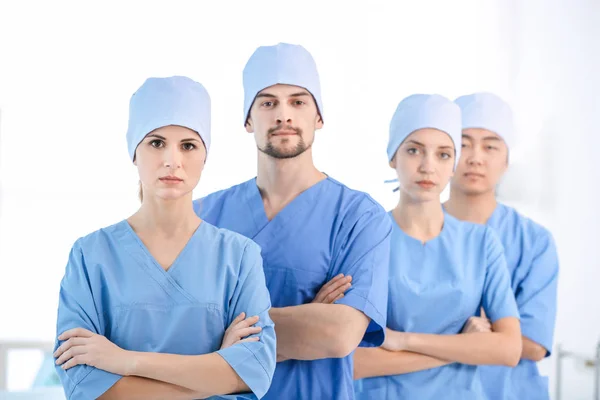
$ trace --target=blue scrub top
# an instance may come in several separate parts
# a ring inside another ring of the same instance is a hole
[[[393,226],[389,272],[388,328],[397,331],[433,334],[459,334],[469,317],[480,315],[482,305],[491,321],[496,321],[502,318],[519,316],[514,298],[510,290],[510,281],[502,246],[493,231],[485,226],[462,222],[447,214],[440,235],[424,244],[403,232],[389,212]],[[484,399],[477,366],[455,363],[444,366],[407,374],[362,379],[356,382],[357,399],[420,399],[479,400]]]
[[[199,200],[195,204],[196,211],[200,217],[218,226],[236,231],[256,241],[262,248],[265,275],[273,307],[295,306],[311,302],[322,285],[341,272],[353,277],[352,286],[337,303],[348,305],[366,314],[372,320],[362,341],[363,346],[380,346],[383,342],[386,323],[387,285],[391,223],[382,207],[366,194],[350,189],[333,179],[328,177],[301,193],[270,221],[266,216],[262,199],[254,179]],[[311,399],[346,400],[354,398],[353,383],[353,364],[351,355],[343,358],[310,361],[288,360],[277,364],[274,379],[265,399]]]
[[[165,271],[156,261],[126,220],[100,230],[78,240],[72,249],[60,289],[57,326],[57,335],[72,328],[81,327],[104,336],[121,348],[134,351],[194,355],[218,352],[232,367],[254,393],[242,395],[224,396],[224,398],[260,398],[267,392],[274,371],[276,356],[276,341],[274,325],[269,316],[270,300],[263,273],[260,249],[255,243],[236,233],[218,228],[203,221],[169,269]],[[97,399],[122,377],[84,364],[65,371],[58,365],[56,368],[68,399]],[[260,341],[237,344],[219,351],[225,330],[240,312],[260,316]],[[57,341],[56,348],[62,343]]]
[[[552,235],[544,227],[521,215],[515,209],[499,204],[486,224],[492,228],[502,241],[512,284],[512,288],[521,316],[521,329],[524,336],[541,345],[547,350],[547,356],[551,354],[556,314],[558,273],[559,265],[557,252]],[[487,366],[481,368],[480,375],[488,398],[494,400],[550,400],[548,378],[540,376],[536,362],[522,358],[517,367]]]

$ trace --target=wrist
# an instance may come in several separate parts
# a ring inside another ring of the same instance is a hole
[[[144,358],[144,352],[129,351],[125,351],[125,359],[127,360],[127,364],[125,376],[143,376],[142,374]]]
[[[413,351],[415,338],[414,334],[413,334],[409,332],[401,332],[402,336],[402,350],[407,351]]]

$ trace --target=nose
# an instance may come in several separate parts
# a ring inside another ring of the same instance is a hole
[[[423,156],[421,160],[421,162],[419,166],[419,172],[426,174],[431,174],[435,172],[434,155],[432,154],[428,154],[424,156]]]
[[[466,161],[468,165],[477,166],[478,166],[482,165],[483,161],[482,152],[480,148],[476,146],[472,147],[468,152],[463,152],[463,155],[466,157]]]
[[[292,125],[292,111],[290,106],[286,104],[281,104],[277,109],[276,119],[277,125],[285,124],[288,125]]]
[[[164,156],[163,163],[164,167],[172,169],[176,169],[181,168],[181,153],[176,146],[172,146],[168,148],[163,152]]]

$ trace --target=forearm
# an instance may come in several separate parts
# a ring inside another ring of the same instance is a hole
[[[359,344],[369,323],[368,318],[360,312],[348,306],[333,304],[313,304],[271,309],[270,315],[275,324],[278,358],[283,359],[313,360],[325,358],[337,358],[344,357],[352,352]]]
[[[157,380],[186,388],[204,397],[250,391],[248,387],[225,360],[217,353],[190,356],[170,354],[134,352],[134,370],[131,375]]]
[[[522,335],[522,351],[521,358],[538,362],[545,358],[547,354],[547,349],[541,345]]]
[[[192,390],[168,383],[136,376],[127,376],[122,378],[102,395],[98,400],[161,400],[167,398],[175,400],[190,400],[204,397],[201,393],[196,393]]]
[[[502,332],[492,332],[486,333],[477,332],[453,335],[444,335],[408,333],[406,350],[460,363],[474,365],[498,365],[515,366],[518,362],[521,349],[520,337]]]
[[[421,354],[405,351],[401,351],[395,352],[386,350],[382,348],[357,348],[354,354],[354,379],[359,379],[371,377],[384,376],[403,374],[425,370],[450,364],[452,362]]]

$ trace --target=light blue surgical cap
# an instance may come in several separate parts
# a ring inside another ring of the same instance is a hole
[[[134,161],[136,148],[146,135],[154,130],[165,126],[176,125],[188,128],[198,133],[205,145],[208,154],[211,140],[210,130],[211,126],[211,106],[209,94],[201,84],[189,78],[181,76],[174,76],[166,78],[149,78],[144,83],[132,96],[130,101],[128,130],[126,135],[130,158]]]
[[[417,130],[425,128],[433,128],[447,133],[453,141],[456,152],[455,159],[455,167],[460,157],[461,141],[461,113],[459,107],[450,100],[440,95],[434,94],[414,94],[401,101],[397,107],[390,124],[389,142],[387,147],[388,161],[392,160],[397,150],[404,140],[412,133]]]
[[[454,101],[461,108],[462,114],[462,129],[475,128],[479,128],[488,130],[497,134],[503,139],[509,149],[513,146],[516,134],[512,111],[509,105],[499,97],[491,93],[480,92],[459,97]]]
[[[303,46],[283,43],[272,46],[262,46],[256,49],[248,61],[243,72],[244,100],[244,125],[249,117],[249,112],[257,94],[265,88],[278,84],[284,84],[302,87],[312,94],[317,104],[319,114],[323,120],[323,107],[321,97],[320,81],[315,61],[309,52]]]

